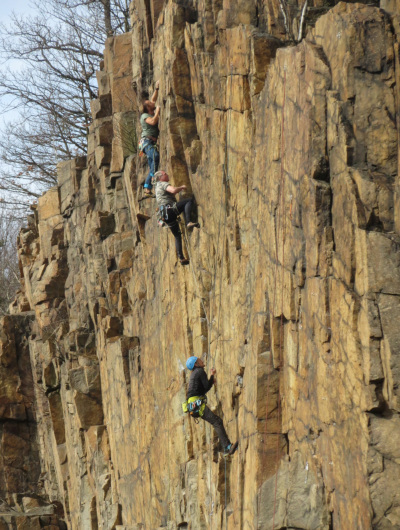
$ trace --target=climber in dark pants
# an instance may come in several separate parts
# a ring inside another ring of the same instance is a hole
[[[216,373],[215,367],[211,369],[211,377],[208,379],[204,369],[204,362],[195,356],[192,356],[187,360],[186,365],[188,369],[192,371],[189,382],[187,396],[187,400],[190,401],[190,398],[206,396],[205,395],[212,387],[214,383],[214,376]],[[237,450],[238,442],[232,444],[229,439],[225,430],[222,419],[211,411],[205,404],[203,404],[199,417],[211,424],[215,430],[219,438],[221,444],[224,450],[224,455],[231,455]]]
[[[194,202],[192,198],[186,198],[178,202],[176,201],[175,194],[187,189],[185,185],[177,187],[171,186],[169,182],[169,177],[165,171],[158,171],[155,175],[153,181],[155,185],[157,205],[163,212],[163,219],[170,229],[175,238],[175,244],[178,257],[182,265],[188,264],[189,260],[185,257],[183,253],[181,232],[178,220],[179,215],[184,212],[186,226],[189,230],[194,227],[199,227],[198,223],[191,222],[191,214]]]

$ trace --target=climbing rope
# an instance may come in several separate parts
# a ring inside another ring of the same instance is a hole
[[[222,290],[223,268],[224,255],[225,251],[226,237],[227,205],[227,201],[228,197],[227,191],[229,176],[229,156],[228,145],[230,141],[230,124],[231,120],[229,114],[229,123],[228,120],[228,114],[227,117],[226,133],[225,150],[224,177],[222,183],[225,183],[225,208],[220,208],[225,210],[224,225],[223,239],[222,246],[221,258],[220,275],[219,296],[218,319],[218,325],[217,330],[220,335],[220,326],[222,299]],[[231,68],[231,84],[230,101],[228,110],[231,110],[232,86],[232,65]]]
[[[227,457],[224,458],[225,462],[225,530],[227,530],[227,482],[226,478],[227,472]]]
[[[169,392],[167,401],[166,399],[167,413],[167,450],[168,472],[168,509],[167,528],[171,519],[171,484],[170,461],[170,434],[169,411],[169,405],[170,401],[169,396]],[[169,391],[170,384],[167,389]]]
[[[139,418],[138,425],[138,463],[140,482],[141,487],[142,501],[140,509],[141,520],[143,521],[143,524],[145,524],[144,509],[145,502],[144,501],[145,497],[144,494],[143,473],[141,461],[141,453],[142,455],[141,446],[141,426],[140,428],[142,418],[141,417],[141,405],[140,407],[141,392],[138,392],[138,420]],[[138,376],[138,381],[140,379]]]
[[[225,177],[225,214],[224,229],[222,251],[221,266],[220,283],[219,304],[218,327],[218,331],[220,334],[220,327],[221,323],[220,319],[221,315],[222,297],[222,289],[223,267],[224,253],[225,251],[226,235],[227,208],[228,190],[227,191],[229,176],[229,156],[228,145],[230,145],[230,138],[232,103],[232,82],[233,66],[231,63],[230,80],[230,98],[228,111],[230,111],[228,123],[228,113],[227,116],[226,130],[224,171]],[[224,509],[225,513],[225,530],[227,530],[227,456],[225,459],[224,487],[225,491],[225,505]]]
[[[213,512],[214,504],[212,500],[211,485],[211,473],[212,451],[212,427],[210,423],[209,425],[210,452],[209,459],[210,464],[209,467],[209,495],[210,513],[209,511],[210,519],[210,530],[212,530],[213,526]],[[199,293],[199,289],[194,271],[193,262],[190,250],[190,246],[185,230],[182,230],[183,235],[184,233],[185,242],[190,262],[190,266],[198,294]],[[210,325],[210,321],[207,316],[206,310],[202,298],[198,295],[200,297],[207,323],[208,335],[208,351],[207,358],[211,357],[210,352],[210,347],[211,341],[210,339],[212,326]],[[210,300],[210,314],[211,316],[212,306]],[[215,291],[215,282],[212,287]]]
[[[167,399],[165,399],[165,405],[167,409],[167,461],[168,483],[167,510],[167,527],[171,519],[171,483],[170,460],[170,432],[169,405],[171,401],[169,395],[170,385],[169,383],[166,389],[167,395]],[[161,255],[161,239],[160,230],[158,230],[158,235],[159,243],[158,247],[159,251],[159,270],[162,270]],[[164,356],[163,360],[163,364],[164,380],[167,381],[168,377],[166,365]],[[159,303],[160,311],[162,311],[162,305]],[[162,322],[162,315],[160,315],[159,321]],[[160,289],[161,293],[164,290]]]
[[[280,335],[279,358],[278,368],[280,373],[282,365],[282,354],[284,334],[283,325],[283,319],[284,287],[284,252],[286,232],[285,215],[285,200],[284,187],[285,183],[284,172],[284,155],[285,149],[284,138],[284,113],[286,97],[286,65],[284,71],[283,101],[282,105],[281,126],[281,166],[280,183],[282,227],[282,251],[281,274],[281,304],[280,327]],[[278,431],[277,435],[276,454],[276,463],[275,467],[276,471],[275,477],[274,498],[273,517],[272,530],[275,530],[275,522],[276,508],[278,473],[279,449],[280,435]],[[279,430],[281,410],[280,380],[278,381],[277,402],[277,425]],[[276,257],[278,261],[278,254]]]

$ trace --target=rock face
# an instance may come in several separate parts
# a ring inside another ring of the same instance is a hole
[[[92,104],[93,122],[89,135],[88,156],[59,165],[59,185],[40,198],[19,238],[22,290],[2,324],[0,347],[0,494],[22,519],[30,514],[20,497],[34,497],[59,509],[50,528],[65,521],[70,529],[209,528],[394,529],[400,527],[400,208],[398,176],[399,156],[399,22],[394,1],[378,7],[341,3],[329,11],[314,2],[311,13],[326,11],[298,45],[287,44],[279,5],[256,2],[137,1],[131,4],[132,32],[106,41],[104,68],[98,75],[100,97]],[[160,166],[169,172],[173,186],[185,184],[196,197],[200,228],[183,234],[189,267],[178,265],[171,232],[156,225],[154,199],[143,199],[141,186],[147,171],[144,159],[135,155],[141,99],[160,78]],[[223,417],[230,439],[239,441],[239,450],[231,460],[224,460],[212,427],[181,414],[188,378],[184,360],[193,353],[217,368],[217,387],[209,392],[209,407]],[[0,514],[0,528],[15,528],[7,517]],[[292,22],[299,27],[299,8]],[[38,528],[51,523],[41,517]]]
[[[27,331],[34,316],[33,312],[25,312],[20,315],[2,317],[0,324],[0,440],[1,451],[0,458],[0,528],[35,529],[46,528],[54,530],[66,528],[65,522],[59,521],[56,506],[45,501],[46,494],[41,475],[43,462],[39,450],[38,437],[35,412],[35,376],[31,369],[29,345],[27,337]],[[38,389],[38,395],[45,391]]]

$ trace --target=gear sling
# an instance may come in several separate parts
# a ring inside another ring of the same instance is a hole
[[[205,407],[207,402],[207,396],[192,396],[182,403],[182,408],[184,413],[188,413],[195,418],[202,417],[204,412]]]
[[[167,226],[165,225],[174,226],[177,222],[177,216],[181,213],[177,210],[176,205],[171,206],[169,205],[161,205],[157,210],[158,224],[162,227]],[[171,212],[173,214],[171,217]]]

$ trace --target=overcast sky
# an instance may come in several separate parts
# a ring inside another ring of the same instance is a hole
[[[2,23],[7,22],[7,20],[13,11],[19,14],[23,14],[29,10],[30,0],[0,0],[0,19]]]
[[[30,6],[30,0],[0,0],[0,22],[6,25],[8,24],[11,14],[14,13],[21,15],[23,15],[31,11]],[[10,119],[16,114],[12,112],[4,112],[6,108],[9,100],[6,98],[0,101],[0,124],[5,118]],[[5,67],[13,69],[18,68],[18,63],[15,61],[9,61]],[[3,63],[0,63],[0,66],[3,67]]]

